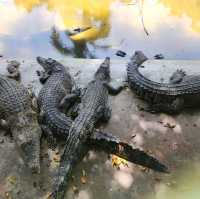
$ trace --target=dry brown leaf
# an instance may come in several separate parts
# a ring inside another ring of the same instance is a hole
[[[78,194],[79,191],[77,186],[74,185],[72,188],[74,193],[77,194]]]
[[[59,163],[61,158],[60,155],[55,154],[53,157],[53,161]]]
[[[9,192],[5,192],[5,199],[13,199],[10,193]]]
[[[83,168],[82,170],[81,183],[84,184],[88,183],[87,182],[86,172]]]
[[[120,169],[120,165],[122,165],[128,167],[128,162],[125,160],[115,155],[112,155],[112,161],[111,159],[112,163],[112,166],[118,168],[116,169]]]
[[[81,182],[82,184],[86,184],[87,183],[87,179],[86,176],[81,176]]]
[[[17,177],[15,176],[9,176],[7,179],[7,181],[13,185],[15,185],[17,182]]]

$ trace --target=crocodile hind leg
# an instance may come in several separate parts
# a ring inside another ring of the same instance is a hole
[[[37,70],[36,72],[39,77],[39,80],[41,84],[44,84],[50,76],[47,71],[41,71]]]
[[[114,95],[116,95],[120,93],[123,89],[124,88],[127,86],[125,84],[114,87],[114,86],[108,83],[103,84],[105,85],[105,86],[108,90],[109,94]]]
[[[183,108],[184,104],[184,100],[181,98],[176,98],[176,99],[171,102],[173,103],[162,103],[154,104],[150,106],[151,111],[149,111],[155,113],[159,112],[163,112],[161,111],[171,114],[178,114]]]
[[[47,144],[48,142],[49,148],[51,148],[53,151],[57,146],[57,141],[55,137],[54,137],[52,132],[46,124],[45,120],[45,116],[43,112],[41,110],[40,113],[38,117],[38,121],[43,132],[47,139]]]
[[[57,146],[57,141],[55,137],[54,138],[52,131],[47,127],[49,126],[44,125],[40,125],[43,132],[46,137],[48,145],[50,149],[55,150]]]
[[[104,110],[103,113],[102,119],[104,122],[108,122],[111,117],[111,115],[112,109],[108,106],[110,105],[107,105]]]
[[[63,109],[64,108],[66,110],[68,110],[72,103],[76,101],[78,99],[79,95],[75,93],[71,93],[73,94],[67,94],[61,101],[59,105],[59,108]]]

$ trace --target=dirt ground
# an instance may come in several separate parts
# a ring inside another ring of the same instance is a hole
[[[192,163],[199,162],[200,144],[200,135],[199,131],[200,127],[200,111],[196,110],[185,110],[180,114],[176,116],[171,116],[164,114],[153,114],[139,110],[140,108],[147,105],[139,99],[128,88],[117,96],[110,98],[112,109],[112,117],[108,124],[101,127],[126,141],[147,151],[164,163],[168,166],[171,172],[170,174],[163,174],[148,170],[128,162],[128,167],[121,165],[119,169],[113,168],[110,155],[101,152],[89,151],[88,155],[77,166],[74,170],[70,185],[67,191],[66,198],[71,199],[128,199],[132,198],[137,199],[146,199],[152,196],[155,197],[161,186],[174,186],[178,173],[186,168]],[[42,139],[41,170],[40,175],[33,174],[25,167],[24,163],[19,154],[11,137],[1,130],[0,131],[0,199],[41,199],[46,198],[51,191],[52,180],[55,174],[58,163],[57,158],[53,152],[47,148],[46,141]],[[98,65],[102,61],[96,60],[92,61],[84,60],[67,59],[61,61],[68,64],[71,71],[76,77],[76,81],[83,86],[91,79],[94,72]],[[36,95],[41,87],[35,72],[40,66],[33,60],[20,60],[21,64],[22,80],[25,85],[31,84]],[[125,71],[123,67],[119,69],[123,64],[125,67],[125,61],[112,61],[112,73],[116,83],[120,83],[125,77]],[[7,59],[0,59],[1,67],[0,72],[5,74],[5,67],[7,63]]]

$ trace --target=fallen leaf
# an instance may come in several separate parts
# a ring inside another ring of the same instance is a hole
[[[54,162],[55,161],[56,162],[60,162],[60,156],[56,155],[53,157]]]
[[[115,155],[112,155],[112,160],[111,158],[112,164],[112,166],[118,168],[116,169],[120,169],[120,165],[122,165],[128,167],[128,162],[125,160]]]
[[[86,184],[87,183],[87,179],[86,176],[81,176],[81,182],[82,184]]]
[[[13,199],[10,193],[9,192],[5,192],[5,199]]]
[[[77,194],[78,194],[79,191],[77,186],[74,185],[72,188],[74,193]]]
[[[174,124],[167,123],[163,126],[169,128],[171,128],[172,129],[176,127],[176,125]]]
[[[9,176],[7,179],[7,181],[13,185],[15,185],[17,181],[17,177],[15,176]]]

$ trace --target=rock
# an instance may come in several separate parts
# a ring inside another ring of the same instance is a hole
[[[21,63],[15,60],[8,62],[7,68],[8,74],[9,72],[8,77],[17,80],[15,81],[20,81],[21,77],[19,69],[20,64]]]

